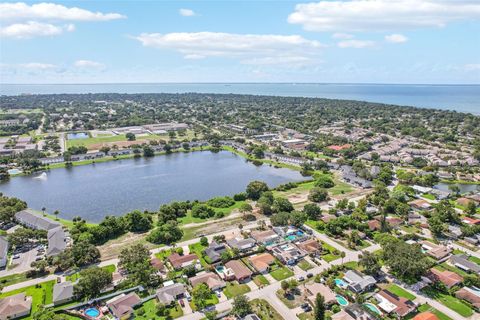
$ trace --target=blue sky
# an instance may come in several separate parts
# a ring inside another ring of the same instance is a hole
[[[324,82],[347,83],[480,83],[480,1],[468,0],[359,0],[349,1],[333,0],[312,2],[302,1],[71,1],[57,2],[0,2],[0,83],[7,83],[198,82]]]

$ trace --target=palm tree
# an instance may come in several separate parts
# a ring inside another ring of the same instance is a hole
[[[45,214],[46,208],[44,207],[42,207],[41,211],[43,212],[43,216],[46,216],[46,212]]]
[[[55,215],[56,219],[57,221],[58,219],[58,215],[60,214],[59,210],[56,210],[52,213]]]
[[[347,254],[343,251],[341,251],[340,254],[342,261],[342,265],[343,263],[343,261],[346,255]]]

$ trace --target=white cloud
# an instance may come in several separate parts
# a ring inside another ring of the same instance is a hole
[[[161,49],[170,49],[175,50],[182,54],[186,59],[198,59],[210,57],[224,57],[240,59],[241,62],[251,64],[273,64],[275,63],[284,64],[290,61],[290,63],[298,63],[299,59],[308,59],[316,55],[323,46],[320,42],[306,39],[298,35],[267,35],[218,33],[214,32],[199,32],[197,33],[171,33],[167,34],[151,33],[144,33],[134,38],[143,43],[143,46]]]
[[[332,38],[337,39],[350,39],[354,38],[354,35],[346,33],[334,33],[332,36]]]
[[[356,49],[372,47],[376,44],[375,43],[374,41],[366,40],[344,40],[346,41],[341,41],[337,43],[338,47],[343,48],[358,48]]]
[[[405,36],[401,34],[392,34],[390,35],[386,35],[385,38],[386,41],[392,43],[403,43],[408,41],[408,38]]]
[[[465,70],[468,71],[480,71],[480,63],[478,64],[466,64],[464,67]]]
[[[19,64],[19,66],[26,69],[43,70],[47,70],[56,69],[57,67],[57,65],[45,63],[31,62],[32,63],[27,63]]]
[[[284,64],[291,65],[298,65],[298,66],[311,64],[315,62],[322,62],[319,60],[315,61],[311,58],[302,56],[279,56],[277,57],[273,57],[253,58],[244,60],[241,62],[245,64],[258,65],[280,65]]]
[[[106,21],[126,18],[125,16],[117,13],[109,13],[93,12],[76,7],[68,7],[58,4],[44,2],[36,4],[29,5],[23,2],[19,2],[15,3],[0,3],[0,19],[4,21],[7,20],[55,20],[78,21]]]
[[[106,66],[102,63],[94,61],[88,60],[78,60],[74,62],[74,66],[80,68],[98,69],[102,69]]]
[[[362,31],[382,31],[428,27],[443,27],[449,23],[454,21],[480,19],[480,3],[466,0],[370,0],[340,1],[322,1],[315,3],[309,3],[297,4],[294,12],[288,16],[288,22],[294,24],[301,24],[304,29],[311,31],[357,32]]]
[[[74,31],[74,25],[58,26],[52,24],[30,21],[25,23],[18,23],[3,27],[0,28],[0,37],[8,38],[25,39],[42,36],[53,36],[61,34],[65,31]]]
[[[196,15],[194,11],[190,9],[187,9],[183,8],[179,10],[179,14],[182,16],[187,17],[195,16]]]

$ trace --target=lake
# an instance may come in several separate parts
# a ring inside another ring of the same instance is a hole
[[[136,209],[158,210],[161,205],[177,200],[207,200],[216,196],[231,195],[244,191],[249,182],[256,180],[265,181],[271,188],[287,182],[304,180],[299,172],[283,168],[275,168],[268,165],[256,166],[237,155],[226,151],[215,153],[204,151],[203,152],[177,153],[149,158],[127,159],[74,167],[69,169],[54,169],[46,173],[12,178],[8,182],[0,183],[0,191],[9,196],[14,196],[26,201],[30,208],[38,210],[44,207],[51,213],[56,210],[60,211],[59,217],[69,219],[78,216],[92,222],[99,222],[107,215],[121,215]]]
[[[0,95],[36,94],[87,93],[182,93],[195,92],[199,93],[242,94],[306,97],[313,97],[337,99],[357,100],[418,107],[445,109],[480,114],[480,85],[428,85],[406,84],[345,84],[323,83],[140,83],[134,84],[121,83],[117,84],[0,84]]]
[[[467,193],[475,191],[480,191],[480,185],[474,184],[456,184],[460,189],[460,193],[463,194],[463,193]],[[450,188],[451,184],[449,184],[441,182],[442,183],[437,184],[434,188],[445,191],[450,191],[449,186]]]

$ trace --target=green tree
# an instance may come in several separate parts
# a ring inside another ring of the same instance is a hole
[[[144,146],[143,149],[143,156],[146,157],[153,157],[155,154],[154,150],[149,146]]]
[[[318,203],[321,202],[328,200],[328,194],[327,190],[317,187],[315,187],[311,189],[308,196],[308,199],[312,202]]]
[[[438,237],[442,235],[446,230],[446,226],[444,222],[442,220],[439,215],[434,215],[429,218],[428,219],[428,225],[431,232],[435,237]]]
[[[253,200],[258,200],[262,194],[263,193],[269,190],[269,189],[266,183],[259,181],[251,181],[247,186],[246,191],[247,197]]]
[[[474,216],[476,214],[477,210],[477,209],[476,205],[474,201],[469,201],[465,210],[465,213],[470,216]]]
[[[321,216],[322,212],[321,208],[318,205],[310,203],[304,206],[303,211],[308,217],[308,219],[312,220],[316,220]]]
[[[74,287],[74,292],[80,296],[88,299],[96,297],[109,285],[112,283],[112,274],[106,270],[95,266],[80,271],[80,279]]]
[[[335,184],[331,177],[328,175],[321,175],[315,182],[315,186],[321,188],[330,188],[334,187]]]
[[[325,320],[325,302],[324,298],[321,294],[317,294],[316,299],[315,297],[314,315],[314,319],[317,320]]]
[[[233,304],[232,302],[232,313],[237,316],[241,318],[245,317],[247,315],[252,313],[252,309],[249,302],[248,298],[244,295],[239,295],[234,298]]]
[[[367,252],[369,251],[365,251],[360,255],[358,264],[363,267],[366,274],[372,275],[376,275],[381,269],[381,265],[378,257],[375,253]]]
[[[128,141],[135,141],[136,139],[136,138],[135,134],[134,134],[130,132],[127,132],[129,133],[125,133],[127,134],[125,135]]]
[[[123,268],[128,272],[128,279],[132,284],[137,285],[142,285],[146,287],[154,286],[158,284],[159,279],[155,276],[156,272],[152,266],[150,262],[150,252],[144,245],[140,244],[136,244],[122,250],[119,257],[119,265]]]
[[[192,298],[194,303],[197,307],[200,310],[204,309],[207,306],[206,301],[211,298],[212,293],[208,286],[206,284],[202,283],[198,284],[193,288],[192,293]]]
[[[207,237],[201,237],[200,240],[200,244],[205,247],[206,246],[208,246],[208,241]]]

